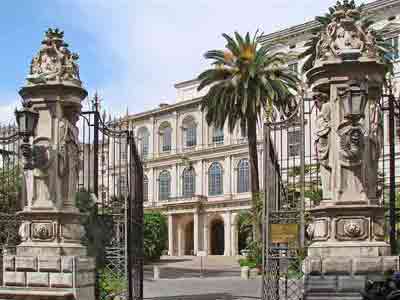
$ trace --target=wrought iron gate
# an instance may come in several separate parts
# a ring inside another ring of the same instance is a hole
[[[263,232],[263,272],[262,299],[275,300],[295,300],[302,299],[303,291],[303,285],[302,260],[305,242],[304,227],[305,153],[305,129],[303,101],[300,101],[298,109],[288,119],[278,122],[264,124],[265,137],[264,146],[265,151],[264,160],[264,188],[265,192]]]
[[[20,141],[15,126],[0,126],[0,265],[1,269],[0,280],[0,284],[2,284],[2,264],[4,252],[14,253],[15,247],[19,242],[19,238],[18,231],[20,222],[16,212],[21,209],[20,197],[22,185],[22,166],[19,159],[19,155],[20,151],[19,144]]]
[[[137,153],[132,129],[119,122],[107,123],[101,118],[99,112],[95,110],[82,112],[78,125],[80,132],[80,163],[79,182],[76,199],[79,207],[82,212],[82,224],[86,230],[84,242],[88,247],[88,255],[96,257],[96,299],[112,299],[113,294],[123,293],[125,298],[131,300],[143,300],[143,172],[141,162]],[[18,229],[19,225],[19,219],[17,213],[23,205],[20,201],[21,192],[23,188],[22,161],[20,153],[20,139],[15,126],[0,127],[0,265],[5,251],[12,252],[19,241]],[[0,285],[2,280],[2,272],[0,272]]]
[[[104,122],[96,108],[95,110],[82,112],[79,123],[81,146],[81,165],[78,194],[86,193],[91,199],[94,204],[96,220],[87,221],[85,225],[97,227],[98,233],[87,237],[95,246],[90,254],[97,257],[97,299],[110,299],[117,294],[122,294],[129,300],[138,300],[143,299],[143,174],[141,162],[136,149],[133,132],[127,123],[119,122]],[[112,284],[114,289],[109,289]]]

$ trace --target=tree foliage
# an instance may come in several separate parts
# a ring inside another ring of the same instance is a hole
[[[19,165],[13,166],[7,166],[0,169],[0,213],[14,213],[22,208],[20,202],[22,183],[22,174],[21,169]]]
[[[83,190],[76,192],[76,205],[82,214],[81,224],[84,226],[85,233],[82,239],[83,244],[87,247],[88,255],[96,258],[96,268],[102,268],[105,264],[105,254],[106,248],[110,243],[113,232],[113,221],[111,215],[98,215],[97,206],[90,192]]]
[[[271,44],[262,45],[259,41],[260,34],[256,32],[252,38],[248,32],[243,38],[239,33],[235,32],[233,37],[226,34],[221,35],[226,39],[225,50],[211,50],[206,52],[204,57],[211,61],[211,68],[204,71],[198,77],[199,83],[198,90],[208,87],[208,92],[203,98],[201,109],[206,112],[207,123],[221,129],[227,123],[229,129],[232,133],[237,125],[247,129],[247,134],[249,145],[249,157],[251,177],[252,206],[254,214],[259,188],[259,182],[257,148],[257,122],[263,122],[266,113],[267,118],[271,115],[273,107],[286,114],[292,111],[295,107],[295,102],[293,96],[297,90],[298,79],[296,74],[287,68],[288,55],[276,50],[275,46]],[[259,238],[258,224],[253,223],[255,237]]]
[[[162,252],[165,248],[166,243],[168,238],[168,233],[167,222],[165,216],[158,212],[146,212],[144,215],[144,254],[146,260],[153,260],[157,259],[161,256]]]

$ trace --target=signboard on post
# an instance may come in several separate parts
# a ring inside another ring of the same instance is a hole
[[[298,241],[299,231],[299,225],[297,224],[271,224],[271,242],[274,243],[283,243],[296,242]]]

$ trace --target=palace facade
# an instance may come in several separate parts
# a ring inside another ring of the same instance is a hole
[[[197,92],[198,81],[190,80],[175,85],[177,92],[176,102],[169,104],[161,103],[157,109],[125,117],[120,121],[128,124],[134,130],[139,153],[144,163],[144,201],[145,210],[158,210],[168,217],[168,243],[166,247],[169,255],[198,255],[201,251],[210,255],[219,255],[234,256],[239,254],[238,216],[241,211],[250,209],[251,205],[248,147],[245,129],[238,127],[231,133],[227,127],[215,128],[207,124],[204,113],[199,109],[203,94]],[[312,21],[263,36],[260,40],[265,43],[284,43],[283,50],[296,54],[303,52],[305,42],[311,35],[311,30],[317,26],[316,22]],[[381,28],[389,22],[400,22],[400,0],[379,0],[367,4],[366,8],[376,19],[375,28]],[[286,154],[288,160],[299,161],[301,139],[299,130],[295,128],[283,136],[278,151]],[[313,145],[313,125],[315,121],[312,104],[309,100],[305,141],[307,145]],[[263,178],[263,131],[262,124],[258,125],[257,134],[259,142],[258,153],[260,178]],[[395,30],[387,34],[387,39],[394,47],[393,57],[397,60],[399,56],[399,31]],[[305,151],[310,163],[315,163],[314,146],[306,146]],[[300,73],[303,61],[293,60],[287,66]],[[394,89],[396,97],[400,91],[395,85]],[[386,145],[383,157],[389,152]],[[400,130],[400,123],[396,121],[397,130]],[[396,79],[398,74],[398,67],[396,63]],[[387,131],[384,137],[387,145]]]

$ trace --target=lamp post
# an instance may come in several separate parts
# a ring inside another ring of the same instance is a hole
[[[367,89],[363,87],[355,81],[350,81],[348,87],[342,92],[340,94],[342,101],[342,105],[345,119],[351,120],[354,122],[358,121],[362,116],[363,118],[367,100]]]
[[[18,134],[23,138],[23,142],[21,146],[22,153],[26,160],[24,167],[24,169],[30,170],[33,169],[32,156],[32,151],[31,146],[29,140],[34,134],[38,123],[39,117],[39,113],[31,108],[26,106],[21,110],[15,110],[15,114],[18,126]]]

